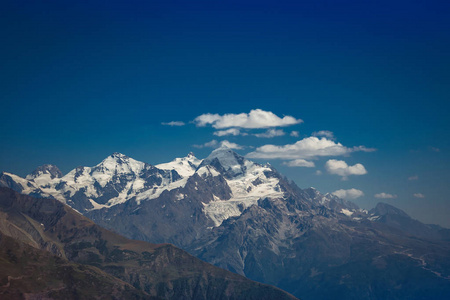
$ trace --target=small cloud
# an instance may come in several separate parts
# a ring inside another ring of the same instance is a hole
[[[285,116],[281,118],[269,111],[265,111],[260,109],[253,109],[249,113],[231,114],[226,114],[222,115],[209,113],[198,116],[192,121],[199,127],[210,125],[214,128],[219,129],[235,127],[253,129],[259,128],[282,127],[298,124],[303,122],[303,120],[295,118],[291,116]]]
[[[417,175],[412,176],[408,177],[408,180],[413,181],[420,179],[419,178],[419,176]]]
[[[360,190],[352,188],[350,189],[345,190],[343,189],[337,190],[331,194],[343,199],[351,200],[364,196],[364,193]]]
[[[184,122],[180,121],[173,121],[169,122],[163,122],[160,124],[167,126],[184,126],[185,124]]]
[[[315,167],[315,166],[314,162],[305,160],[303,159],[297,159],[292,161],[286,162],[282,163],[290,167]]]
[[[425,198],[425,195],[421,193],[416,193],[412,195],[415,197],[418,198]]]
[[[209,147],[213,148],[219,145],[218,141],[217,140],[213,140],[209,142],[207,142],[205,143],[200,145],[198,144],[194,144],[193,147],[198,148],[209,148]]]
[[[440,148],[432,147],[430,147],[430,150],[434,152],[440,152],[441,151]]]
[[[239,145],[235,143],[230,142],[226,140],[225,140],[220,143],[220,146],[225,146],[231,149],[238,149],[236,150],[242,149],[245,147],[240,145]]]
[[[322,171],[318,170],[316,170],[315,175],[319,176],[322,175]]]
[[[235,136],[242,135],[248,135],[244,133],[241,133],[239,129],[235,128],[230,128],[230,129],[218,131],[214,132],[214,135],[219,136],[224,136],[231,135]]]
[[[320,131],[314,132],[313,131],[312,136],[325,137],[329,139],[333,139],[332,140],[336,137],[334,137],[334,133],[330,131],[326,130],[322,130]]]
[[[299,137],[299,131],[292,131],[290,134],[290,136],[295,137]]]
[[[278,130],[274,129],[270,129],[263,133],[255,134],[253,135],[260,138],[272,138],[278,136],[284,136],[285,134],[285,132],[281,129]]]
[[[268,144],[257,148],[252,152],[246,155],[250,158],[279,159],[284,159],[288,160],[293,159],[311,159],[322,156],[338,156],[347,155],[353,152],[361,151],[366,152],[371,152],[377,150],[372,148],[368,148],[364,146],[358,146],[350,148],[346,147],[341,144],[323,137],[319,139],[318,137],[309,137],[298,141],[293,144],[289,144],[280,146]]]
[[[331,159],[326,162],[325,167],[328,172],[328,173],[337,175],[341,176],[343,180],[347,180],[349,175],[362,175],[367,174],[367,172],[365,168],[362,164],[356,164],[352,166],[347,165],[346,161]]]
[[[226,146],[231,149],[235,149],[240,150],[238,149],[243,149],[244,147],[235,143],[230,142],[226,140],[219,142],[216,140],[212,140],[212,141],[199,145],[193,145],[193,147],[198,148],[217,148],[222,146]]]
[[[375,194],[374,196],[375,198],[384,199],[393,199],[397,198],[397,195],[390,194],[382,192],[382,193]]]

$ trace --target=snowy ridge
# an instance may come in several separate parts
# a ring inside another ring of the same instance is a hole
[[[137,203],[140,204],[141,201],[145,200],[149,200],[158,198],[162,193],[162,192],[184,187],[186,185],[187,181],[188,178],[183,178],[177,181],[173,182],[172,182],[166,178],[165,178],[160,186],[156,186],[152,189],[149,189],[140,193],[135,195]]]
[[[262,198],[280,198],[284,196],[279,186],[279,178],[268,175],[273,173],[273,169],[269,165],[263,166],[245,159],[227,147],[222,147],[215,150],[203,161],[197,158],[191,153],[183,158],[178,158],[168,163],[159,164],[155,167],[133,159],[120,153],[114,153],[93,167],[79,167],[74,169],[60,178],[47,171],[50,165],[43,166],[25,179],[9,173],[12,182],[18,184],[22,193],[54,198],[79,209],[92,210],[106,208],[126,202],[133,198],[139,203],[145,200],[157,199],[163,192],[184,187],[189,177],[197,173],[201,178],[223,176],[232,193],[231,199],[226,200],[215,197],[209,203],[204,205],[204,213],[218,226],[225,220],[231,217],[240,215],[245,208],[255,204]],[[76,201],[85,201],[78,207]],[[177,196],[177,200],[182,200],[185,196]]]
[[[202,166],[197,171],[201,176],[205,176],[204,168],[208,167],[209,172],[214,167],[218,173],[217,168],[232,176],[226,176],[225,179],[232,192],[232,197],[227,200],[220,199],[216,197],[210,202],[204,205],[204,212],[214,223],[217,228],[225,220],[231,217],[239,216],[247,208],[257,203],[260,198],[282,198],[284,194],[281,190],[279,184],[279,178],[268,175],[273,173],[273,169],[269,166],[263,166],[245,159],[234,152],[225,146],[222,147],[215,150],[202,162]],[[216,165],[217,160],[221,165]],[[209,163],[213,165],[204,165]]]
[[[157,168],[164,170],[174,170],[181,176],[185,178],[185,177],[189,177],[193,175],[200,164],[201,164],[202,160],[196,158],[194,154],[191,152],[185,157],[181,158],[177,158],[172,161],[168,163],[164,163],[156,165]]]
[[[190,153],[185,157],[155,166],[136,160],[119,153],[114,153],[95,166],[91,167],[77,167],[62,177],[57,166],[47,165],[40,167],[24,179],[13,174],[5,173],[0,177],[0,185],[11,187],[22,193],[42,197],[51,197],[69,205],[82,212],[92,210],[108,208],[134,199],[138,205],[143,201],[155,199],[161,196],[162,192],[183,188],[191,177],[195,174],[205,180],[209,177],[221,176],[231,191],[231,197],[224,200],[214,194],[213,199],[206,199],[203,203],[203,211],[216,227],[221,225],[224,220],[241,215],[246,208],[258,204],[258,200],[268,198],[284,198],[284,192],[280,185],[280,176],[269,164],[261,165],[248,160],[234,152],[225,145],[213,151],[205,160],[200,160]],[[325,206],[350,217],[358,217],[365,214],[356,205],[330,194],[322,194],[314,188],[310,188],[303,191],[309,200],[316,204]],[[190,196],[179,193],[175,197],[175,201],[182,201]]]
[[[138,161],[119,153],[113,153],[96,166],[92,167],[78,167],[64,176],[59,178],[44,170],[28,175],[25,179],[9,173],[2,173],[2,185],[9,186],[15,183],[15,189],[23,193],[43,197],[51,197],[73,206],[77,205],[76,201],[87,201],[81,206],[86,210],[99,209],[123,203],[139,195],[139,200],[156,198],[165,190],[181,186],[185,183],[176,171],[161,170],[143,162]]]

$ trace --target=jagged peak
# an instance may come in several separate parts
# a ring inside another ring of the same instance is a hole
[[[92,168],[95,172],[103,172],[106,170],[112,171],[116,171],[119,173],[139,173],[141,170],[150,166],[144,162],[138,161],[128,156],[118,152],[114,152],[114,153],[105,158],[104,160]]]
[[[247,168],[255,164],[254,163],[245,159],[244,157],[238,154],[228,147],[224,145],[212,151],[208,157],[203,160],[198,169],[206,165],[210,165],[214,167],[218,171],[227,177],[231,178],[240,175],[245,174]]]
[[[126,158],[130,158],[126,155],[118,152],[115,152],[111,154],[110,157],[115,158],[123,158],[121,159]]]
[[[57,178],[61,178],[63,175],[62,173],[57,166],[50,164],[44,164],[35,169],[33,172],[26,176],[26,179],[30,180],[38,177],[44,174],[49,174],[51,179]]]

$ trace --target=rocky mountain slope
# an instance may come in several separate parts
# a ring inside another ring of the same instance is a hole
[[[14,298],[26,297],[38,299],[49,297],[56,299],[91,299],[97,297],[104,299],[283,299],[295,299],[294,297],[276,288],[251,281],[242,276],[223,270],[204,262],[169,244],[152,244],[128,239],[100,227],[62,203],[51,199],[36,199],[13,191],[7,188],[0,188],[0,268],[0,296]]]
[[[106,273],[94,267],[74,263],[52,254],[48,251],[39,249],[6,235],[0,233],[0,299],[94,299],[162,299],[156,297],[152,297],[121,280]]]
[[[77,177],[72,184],[66,179],[55,177],[49,187],[38,185],[36,179],[21,179],[5,173],[0,177],[0,183],[25,193],[46,193],[75,207],[75,203],[91,203],[90,207],[76,206],[78,210],[99,224],[132,238],[159,243],[168,242],[187,250],[199,258],[252,279],[275,285],[303,299],[334,299],[338,294],[340,299],[445,299],[450,296],[450,231],[437,226],[422,224],[398,209],[386,204],[380,204],[369,212],[358,208],[355,204],[329,194],[322,194],[314,188],[301,189],[278,173],[273,167],[252,162],[225,147],[214,150],[205,160],[198,160],[192,155],[150,168],[156,177],[167,179],[147,184],[141,189],[134,189],[134,183],[144,177],[140,171],[128,171],[137,169],[132,159],[116,154],[108,158],[108,168],[102,169],[106,176],[89,170],[84,188],[78,189],[78,196],[74,198],[75,193],[65,193],[59,182],[64,182],[71,187],[80,185]],[[117,186],[117,193],[126,196],[109,198],[106,186]],[[78,201],[81,197],[87,201]]]

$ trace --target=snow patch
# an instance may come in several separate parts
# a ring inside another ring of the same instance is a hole
[[[348,216],[354,215],[352,214],[355,213],[349,210],[344,208],[345,209],[340,210],[342,211],[340,212],[344,214]],[[356,219],[355,217],[354,219]]]
[[[187,156],[182,158],[177,158],[174,160],[168,163],[164,163],[156,165],[157,168],[165,170],[175,170],[180,176],[184,178],[192,176],[195,172],[195,171],[202,161],[202,160],[198,159],[192,154],[191,153]]]

